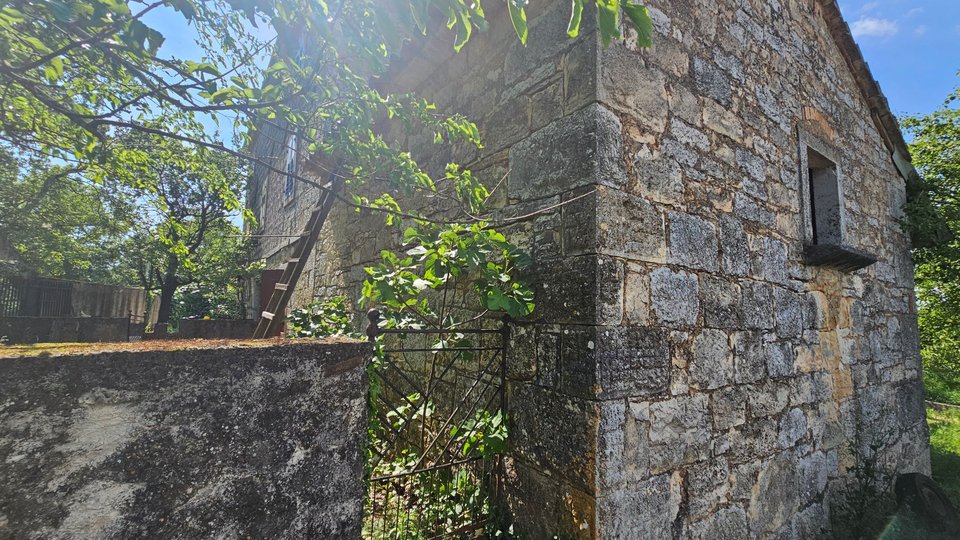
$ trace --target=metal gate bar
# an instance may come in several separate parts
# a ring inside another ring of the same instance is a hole
[[[371,402],[371,417],[375,418],[368,457],[368,484],[363,537],[369,539],[475,538],[491,520],[491,505],[500,493],[500,455],[481,455],[474,445],[467,446],[473,437],[481,435],[483,422],[506,422],[505,353],[510,334],[509,320],[504,319],[498,328],[412,329],[380,328],[380,313],[374,309],[369,314],[368,338],[377,342],[379,352],[371,382],[381,389]]]

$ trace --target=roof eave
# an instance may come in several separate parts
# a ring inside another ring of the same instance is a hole
[[[874,123],[884,142],[899,173],[909,185],[920,181],[920,176],[912,165],[909,150],[895,115],[891,111],[889,104],[878,83],[873,76],[859,46],[856,42],[849,26],[842,16],[837,0],[818,0],[822,10],[822,14],[831,34],[856,82],[869,109]]]

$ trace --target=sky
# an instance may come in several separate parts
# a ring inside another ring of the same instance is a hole
[[[960,84],[960,78],[957,74],[960,69],[960,0],[840,0],[840,6],[857,42],[860,46],[873,74],[890,103],[892,111],[897,115],[929,113],[941,107],[947,95]]]

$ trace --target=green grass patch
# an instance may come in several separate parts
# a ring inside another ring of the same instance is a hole
[[[924,382],[926,389],[928,400],[956,405],[960,405],[960,375],[948,374],[938,370],[928,369],[924,369]]]
[[[932,474],[933,478],[951,498],[955,506],[960,507],[960,410],[952,409],[936,410],[928,407],[927,418],[930,429]]]

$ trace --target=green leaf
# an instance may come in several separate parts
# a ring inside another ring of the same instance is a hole
[[[56,75],[56,79],[62,76],[64,71],[64,65],[62,57],[55,57],[50,60],[50,66],[54,71]]]
[[[582,18],[583,4],[583,0],[572,0],[571,15],[567,30],[567,35],[572,38],[576,38],[579,34]]]
[[[653,29],[652,20],[646,7],[641,5],[627,3],[623,5],[623,9],[628,18],[631,22],[638,34],[638,46],[646,48],[652,46],[652,39]]]
[[[201,73],[205,73],[215,77],[219,76],[220,73],[216,66],[208,62],[201,62],[185,61],[185,69],[188,74]]]
[[[523,9],[524,0],[508,0],[508,6],[512,23],[515,30],[522,44],[526,46],[528,34],[527,17],[524,8]]]
[[[460,16],[456,25],[456,38],[454,46],[455,51],[459,52],[465,44],[469,41],[472,31],[472,25],[466,16]]]
[[[620,38],[619,23],[619,0],[597,0],[598,10],[598,23],[601,33],[601,39],[604,47],[608,46],[611,40]]]

